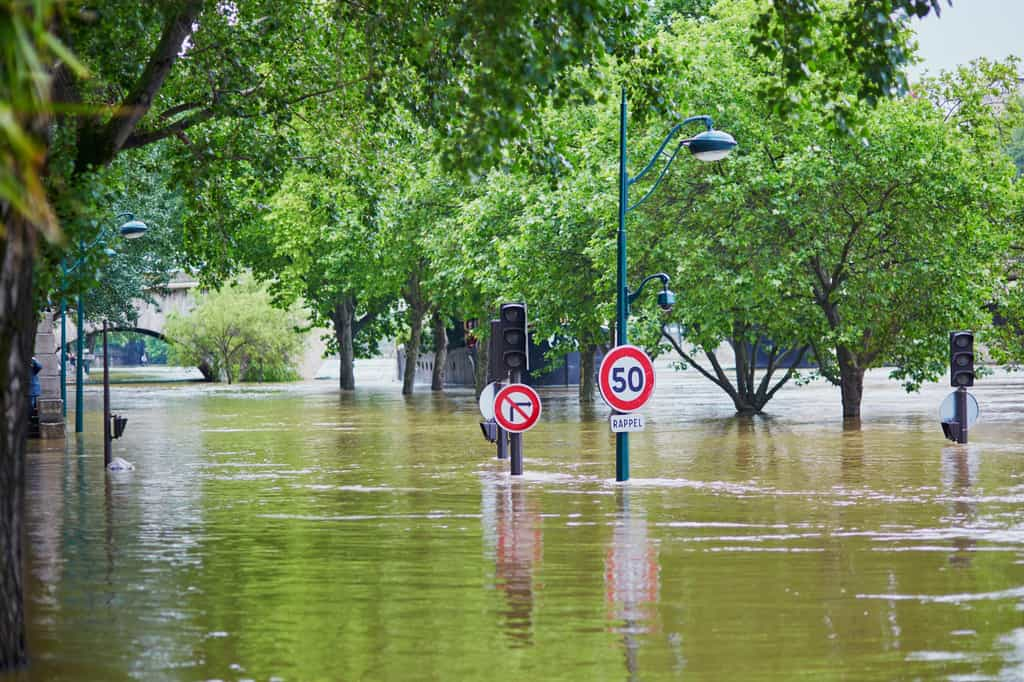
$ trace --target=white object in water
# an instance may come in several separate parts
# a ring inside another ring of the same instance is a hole
[[[134,470],[134,465],[122,458],[118,457],[114,457],[107,468],[111,471],[127,471]]]

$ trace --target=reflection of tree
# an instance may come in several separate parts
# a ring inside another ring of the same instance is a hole
[[[858,485],[863,483],[863,473],[865,449],[863,432],[858,429],[845,429],[840,438],[840,465],[841,479],[844,486]]]
[[[971,553],[977,541],[967,535],[966,526],[974,520],[976,513],[976,505],[971,499],[971,488],[977,479],[978,467],[978,454],[972,448],[960,446],[949,446],[942,449],[942,479],[944,487],[953,495],[952,509],[956,521],[964,529],[964,533],[954,537],[952,543],[955,551],[949,556],[949,563],[954,566],[966,568],[971,565]]]
[[[26,495],[29,500],[44,500],[45,504],[25,504],[25,525],[30,569],[25,573],[28,584],[25,594],[31,594],[37,607],[56,608],[59,604],[55,590],[62,577],[65,560],[63,548],[64,542],[65,523],[68,475],[73,459],[65,456],[63,449],[34,451],[31,443],[29,449],[35,464],[25,468]],[[31,585],[37,579],[43,589]]]
[[[506,634],[522,647],[532,642],[532,619],[534,603],[534,566],[542,559],[543,541],[540,514],[535,511],[522,487],[516,481],[509,481],[502,485],[484,486],[484,510],[485,536],[489,536],[493,544],[496,573],[495,586],[506,594],[506,607],[503,612]],[[489,533],[489,520],[493,525],[493,533]]]
[[[658,603],[660,586],[660,567],[657,546],[649,539],[645,512],[631,507],[628,488],[620,488],[615,491],[618,509],[611,542],[605,554],[605,578],[606,600],[610,608],[609,618],[622,624],[615,629],[622,633],[626,659],[626,667],[631,679],[636,679],[638,672],[637,660],[640,644],[637,635],[650,632],[655,615],[653,606]]]
[[[777,438],[773,438],[773,425],[770,417],[763,415],[756,416],[741,416],[708,424],[708,433],[713,436],[713,442],[708,443],[709,452],[713,452],[717,458],[719,452],[734,451],[734,464],[737,471],[749,474],[753,469],[771,465],[775,462]],[[721,464],[728,464],[723,458]]]

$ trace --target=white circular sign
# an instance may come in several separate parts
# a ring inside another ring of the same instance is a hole
[[[941,404],[939,409],[940,421],[947,422],[955,420],[956,416],[955,411],[955,399],[956,391],[948,394]],[[967,426],[970,427],[976,423],[980,415],[980,410],[978,402],[971,393],[967,393]]]
[[[492,382],[484,387],[480,395],[478,402],[479,408],[482,415],[485,420],[489,420],[494,418],[494,400],[499,389],[498,382]]]
[[[654,389],[654,372],[653,365],[648,355],[640,348],[629,345],[614,347],[603,359],[598,374],[600,392],[606,403],[615,410],[621,413],[637,412],[649,399]]]

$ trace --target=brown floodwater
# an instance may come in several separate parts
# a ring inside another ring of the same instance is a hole
[[[130,420],[113,453],[135,463],[134,472],[103,473],[98,389],[88,386],[87,433],[57,448],[32,444],[27,464],[26,581],[31,666],[17,680],[856,680],[941,679],[960,681],[1024,680],[1024,376],[996,373],[973,388],[983,414],[966,447],[944,441],[935,416],[946,385],[909,396],[879,373],[869,376],[860,430],[843,430],[837,390],[821,383],[784,389],[769,406],[771,417],[737,420],[725,395],[693,373],[660,372],[645,431],[632,436],[632,481],[614,483],[614,446],[604,406],[580,410],[572,390],[545,389],[542,422],[525,436],[525,476],[513,478],[480,434],[476,401],[469,391],[403,398],[391,383],[340,396],[333,382],[270,386],[115,385],[112,404]]]

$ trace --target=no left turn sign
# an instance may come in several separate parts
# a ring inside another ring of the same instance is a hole
[[[651,396],[654,386],[654,369],[651,359],[641,348],[629,345],[623,345],[614,348],[604,356],[599,371],[599,387],[602,397],[611,408],[621,413],[635,412],[644,406]]]
[[[527,431],[535,425],[539,418],[541,410],[541,402],[539,396],[533,388],[523,384],[512,384],[501,389],[497,394],[494,401],[494,417],[500,427],[514,433]]]

